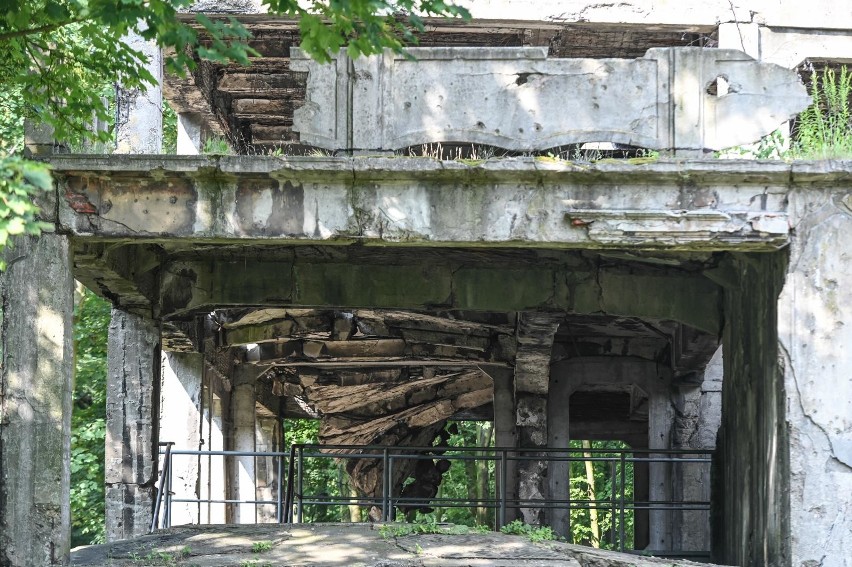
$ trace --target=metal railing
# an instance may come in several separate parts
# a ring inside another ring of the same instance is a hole
[[[506,525],[510,512],[525,509],[602,510],[609,514],[609,538],[617,550],[630,551],[627,532],[628,516],[638,511],[669,512],[709,511],[710,501],[637,498],[628,482],[628,471],[641,464],[656,465],[710,464],[710,450],[613,449],[490,448],[476,447],[405,447],[293,444],[288,452],[202,451],[172,449],[170,444],[161,444],[164,460],[152,528],[171,526],[171,508],[175,503],[275,505],[275,518],[279,523],[304,522],[306,506],[376,506],[383,521],[396,521],[398,511],[426,506],[448,508],[484,508],[494,510],[496,528]],[[187,456],[272,457],[276,464],[274,499],[219,499],[194,497],[173,494],[173,459]],[[600,463],[606,468],[610,488],[606,498],[555,498],[546,499],[523,498],[511,493],[504,480],[509,478],[510,469],[522,469],[524,463],[544,463]],[[450,462],[475,461],[489,463],[489,483],[494,486],[495,494],[482,498],[436,496],[428,497],[405,496],[394,490],[394,471],[401,467],[411,468],[411,461],[445,459]],[[375,460],[382,470],[380,493],[369,496],[354,496],[319,494],[305,479],[306,464],[311,460]],[[165,511],[162,520],[158,520],[161,504]],[[698,551],[694,556],[706,556],[706,551]]]

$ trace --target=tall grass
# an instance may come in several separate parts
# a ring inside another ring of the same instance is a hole
[[[850,108],[850,95],[852,95],[852,74],[844,65],[837,74],[833,69],[826,68],[820,73],[814,72],[812,77],[811,92],[813,104],[799,115],[796,126],[795,140],[791,148],[791,157],[798,159],[833,159],[852,158],[852,108]]]

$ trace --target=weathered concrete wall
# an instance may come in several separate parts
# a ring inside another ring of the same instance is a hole
[[[794,226],[797,236],[790,249],[790,261],[787,278],[778,303],[778,330],[783,384],[778,387],[786,396],[785,420],[781,425],[788,434],[776,451],[789,453],[789,468],[779,472],[789,473],[789,535],[790,561],[794,567],[849,567],[852,563],[852,405],[852,309],[852,255],[849,245],[852,240],[852,193],[848,182],[791,194],[791,208],[796,220]]]
[[[723,412],[713,473],[713,495],[714,553],[716,562],[743,566],[790,565],[789,498],[790,483],[787,447],[789,439],[785,415],[784,378],[779,365],[777,335],[773,322],[777,320],[776,301],[787,265],[785,253],[753,255],[731,255],[727,265],[731,284],[725,292],[726,327],[723,336],[724,359]]]
[[[159,330],[154,322],[119,309],[113,309],[109,330],[107,364],[107,422],[105,464],[106,502],[106,535],[108,542],[146,534],[151,524],[157,476],[158,413],[161,356],[159,349]]]
[[[73,284],[68,238],[57,234],[43,234],[39,239],[20,238],[3,252],[8,266],[0,277],[0,299],[2,303],[2,326],[0,330],[0,353],[2,357],[0,376],[0,565],[7,567],[41,567],[49,565],[68,565],[70,544],[70,429],[73,362],[72,343]]]

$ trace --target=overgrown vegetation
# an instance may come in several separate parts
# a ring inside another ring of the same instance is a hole
[[[789,156],[796,159],[837,159],[852,158],[852,97],[852,74],[844,65],[838,72],[828,67],[820,73],[812,73],[810,93],[814,103],[797,117],[794,133],[794,139]]]
[[[525,523],[521,520],[517,519],[501,527],[500,531],[505,534],[514,535],[520,535],[526,537],[533,543],[547,541],[551,541],[559,539],[556,533],[548,526],[531,526]]]
[[[72,546],[104,542],[104,466],[106,402],[106,370],[107,336],[110,319],[110,304],[82,286],[77,297],[74,320],[75,374],[73,401],[71,450],[71,494]]]

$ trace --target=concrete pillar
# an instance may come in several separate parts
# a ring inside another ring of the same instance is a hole
[[[147,86],[145,93],[135,89],[126,89],[119,85],[116,94],[117,115],[115,127],[116,135],[116,153],[125,154],[158,154],[162,152],[162,69],[163,63],[161,50],[155,43],[144,39],[136,33],[132,32],[123,37],[123,42],[131,48],[141,52],[148,60],[146,67],[156,80],[156,84]]]
[[[203,123],[201,115],[196,113],[179,113],[177,116],[177,144],[176,153],[179,155],[197,155],[201,153],[203,140],[202,141]]]
[[[649,392],[648,430],[648,449],[671,449],[671,431],[674,415],[669,392],[662,389],[654,389]],[[650,510],[649,515],[649,548],[655,550],[666,550],[671,549],[671,512],[663,510]],[[670,464],[663,462],[650,462],[648,466],[649,484],[649,496],[651,501],[670,501],[672,493],[671,482]],[[651,457],[666,457],[666,455],[650,453]]]
[[[152,517],[157,475],[158,430],[157,426],[161,359],[159,349],[159,331],[156,322],[114,307],[109,328],[107,382],[107,422],[105,462],[106,502],[106,537],[109,542],[143,535],[149,530]]]
[[[209,451],[225,451],[225,439],[226,415],[229,411],[230,394],[213,371],[205,364],[203,369],[202,418],[202,447]],[[203,456],[200,463],[200,493],[205,500],[223,500],[227,498],[226,483],[226,468],[224,456],[216,455]],[[221,503],[208,503],[201,506],[201,523],[218,524],[225,523],[227,519],[226,506]]]
[[[233,384],[231,400],[231,417],[233,430],[232,449],[238,451],[255,452],[256,430],[256,399],[255,386],[258,374],[257,368],[250,365],[237,365],[234,370]],[[234,457],[231,461],[230,479],[232,498],[242,500],[255,500],[257,491],[255,457]],[[256,523],[256,506],[252,504],[236,504],[234,508],[233,522],[247,524]]]
[[[789,435],[787,446],[780,443],[767,444],[766,451],[778,458],[788,457],[789,486],[778,485],[789,502],[789,524],[780,523],[781,534],[790,544],[790,563],[795,566],[852,567],[852,428],[852,323],[852,255],[849,245],[852,240],[852,189],[846,184],[831,191],[826,187],[803,194],[794,194],[790,207],[802,216],[796,224],[796,235],[791,246],[787,277],[778,301],[778,339],[783,385],[778,385],[782,409],[786,408],[786,415],[781,413],[777,426]],[[788,471],[780,468],[773,473],[779,476]]]
[[[256,457],[255,462],[255,468],[257,488],[256,492],[258,500],[275,501],[278,494],[278,459],[271,457]],[[263,415],[257,414],[255,425],[255,449],[260,452],[272,452],[283,451],[283,441],[281,437],[281,429],[279,421],[275,415]],[[257,505],[256,523],[272,523],[276,521],[277,506],[271,504]],[[283,486],[283,477],[287,473],[282,461],[282,488]]]
[[[720,346],[705,370],[701,384],[681,384],[674,393],[675,415],[672,443],[672,449],[715,449],[716,439],[721,420],[722,350]],[[672,548],[680,550],[701,551],[710,549],[710,524],[708,511],[688,510],[672,512]],[[710,501],[710,463],[677,463],[672,465],[672,486],[674,501]]]
[[[201,429],[201,404],[203,355],[195,353],[162,352],[162,380],[159,421],[160,441],[174,443],[172,448],[176,450],[198,450],[202,448]],[[172,458],[172,488],[175,498],[198,498],[200,458],[196,456],[177,455]],[[192,524],[199,523],[199,505],[190,503],[174,503],[171,509],[171,525]]]
[[[566,374],[551,373],[547,410],[548,438],[548,448],[570,449],[570,436],[569,425],[570,421],[569,404],[571,393],[571,378]],[[570,500],[570,490],[571,463],[566,461],[550,462],[548,469],[548,479],[550,498],[556,500]],[[570,512],[567,506],[549,510],[548,517],[548,523],[559,535],[570,539]],[[563,456],[570,456],[568,452]]]
[[[772,322],[777,320],[809,352],[813,347],[819,353],[802,366],[795,369],[797,381],[806,378],[808,386],[820,390],[822,384],[829,388],[828,400],[843,400],[843,390],[835,391],[830,384],[848,384],[848,372],[842,371],[833,379],[828,361],[844,351],[833,346],[828,349],[820,349],[815,335],[821,329],[827,345],[844,344],[843,327],[835,325],[820,312],[787,319],[778,316],[776,301],[787,265],[785,252],[772,254],[730,255],[720,264],[726,273],[724,351],[723,415],[713,467],[713,562],[748,567],[763,565],[828,565],[825,559],[835,553],[840,557],[848,556],[848,548],[828,535],[849,527],[835,521],[842,516],[843,504],[837,498],[837,494],[848,494],[852,485],[832,485],[832,474],[824,468],[831,460],[828,454],[806,452],[799,478],[789,475],[795,431],[809,427],[805,420],[786,418],[788,403],[791,412],[797,412],[795,395],[785,383],[779,352],[779,331]],[[800,263],[802,287],[787,297],[788,307],[798,311],[805,289],[814,289],[811,279],[824,276],[833,280],[830,262],[825,273],[817,266]],[[841,243],[849,234],[833,234],[814,234],[813,260],[832,247],[825,243]],[[802,543],[801,536],[805,536],[812,564],[802,559],[791,562],[790,546]],[[800,525],[790,525],[790,506],[797,493],[802,496]],[[819,488],[819,496],[804,487],[812,479]],[[798,224],[797,235],[817,232]],[[836,309],[848,312],[841,302],[834,304]],[[828,407],[820,402],[818,414]],[[837,265],[836,274],[844,271]],[[818,437],[824,434],[817,428]]]
[[[547,397],[549,385],[550,367],[554,336],[560,322],[565,316],[545,313],[520,313],[518,323],[517,337],[518,343],[514,376],[515,394],[515,423],[517,427],[519,447],[527,449],[546,447],[548,439],[547,416]],[[518,488],[518,497],[523,500],[544,500],[548,498],[547,461],[520,461],[517,468]],[[527,507],[520,509],[523,519],[527,524],[540,525],[545,521],[543,508]]]
[[[38,238],[19,238],[2,252],[8,266],[0,276],[0,298],[3,311],[0,338],[2,365],[0,372],[0,565],[11,567],[34,567],[68,564],[70,544],[70,444],[71,388],[73,369],[72,321],[73,305],[73,281],[68,240],[65,236],[47,233]]]
[[[494,391],[494,435],[496,447],[516,447],[518,439],[517,428],[515,422],[514,399],[513,370],[504,368],[488,367],[487,372],[492,379]],[[517,499],[517,461],[507,460],[505,479],[501,478],[498,471],[498,481],[497,494],[501,495],[505,489],[507,502]],[[507,507],[505,519],[507,523],[517,518],[517,509]]]

